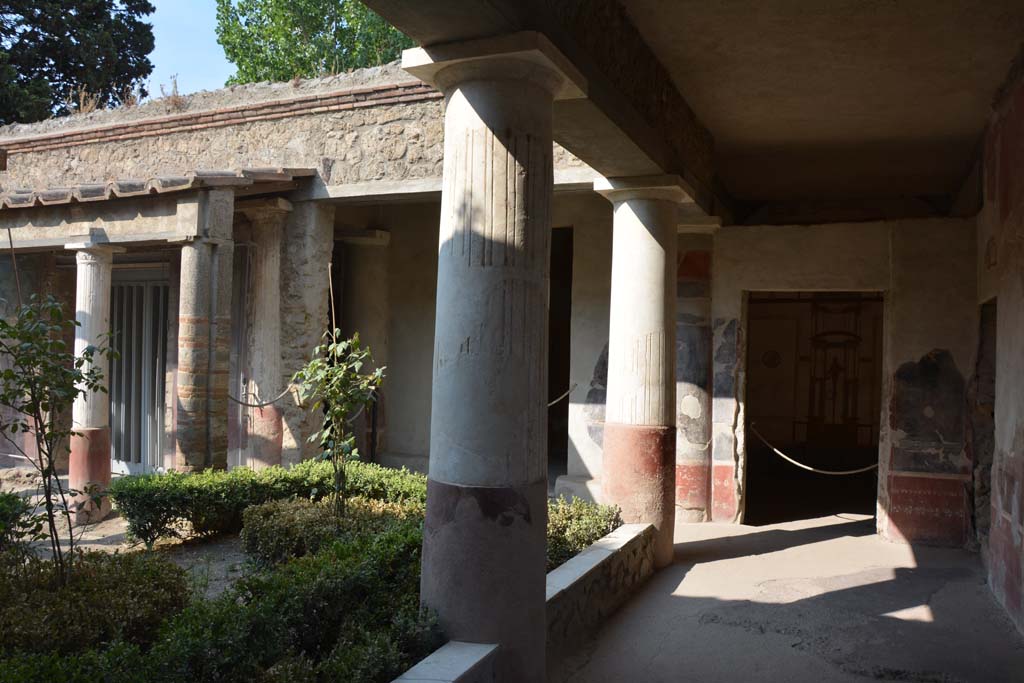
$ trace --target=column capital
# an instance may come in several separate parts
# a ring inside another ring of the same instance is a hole
[[[76,260],[79,262],[104,262],[108,263],[112,262],[113,255],[117,253],[123,253],[127,250],[125,248],[114,244],[88,241],[84,242],[72,243],[65,244],[65,250],[76,251]]]
[[[242,214],[253,223],[269,221],[278,221],[283,227],[283,221],[293,209],[293,203],[282,197],[273,197],[266,199],[243,200],[235,202],[235,211]]]
[[[624,201],[636,199],[647,199],[672,201],[681,204],[690,203],[694,201],[681,177],[676,174],[664,175],[629,176],[608,178],[603,176],[594,181],[593,186],[594,191],[603,196],[614,204]]]
[[[549,39],[541,33],[529,31],[460,42],[405,50],[402,56],[402,69],[447,94],[453,88],[464,81],[524,79],[535,81],[550,90],[556,100],[584,98],[587,94],[587,80]]]

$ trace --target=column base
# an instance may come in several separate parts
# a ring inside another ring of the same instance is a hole
[[[501,681],[543,681],[545,676],[545,548],[547,513],[546,481],[507,487],[483,487],[459,485],[428,479],[421,586],[423,604],[437,612],[440,625],[449,639],[467,642],[500,644],[498,666]]]
[[[252,409],[252,425],[249,439],[253,443],[251,467],[257,469],[280,465],[282,461],[283,429],[282,413],[277,406],[272,405],[261,408]]]
[[[109,427],[80,429],[71,438],[71,449],[69,465],[69,486],[79,492],[71,501],[70,517],[72,526],[79,526],[99,522],[111,513],[111,503],[106,493],[111,481],[111,451]]]
[[[621,507],[623,520],[629,523],[648,523],[656,526],[655,563],[658,568],[671,564],[674,553],[673,539],[675,510],[674,500],[675,428],[664,426],[643,426],[606,422],[604,430],[604,465],[602,480],[607,501]]]

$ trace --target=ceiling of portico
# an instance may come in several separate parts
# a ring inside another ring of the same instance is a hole
[[[800,2],[789,0],[621,0],[630,17],[671,76],[680,92],[714,137],[718,176],[732,195],[740,200],[777,200],[948,195],[956,191],[970,170],[995,94],[1024,38],[1024,2],[1017,0],[940,1],[934,0],[827,0]]]

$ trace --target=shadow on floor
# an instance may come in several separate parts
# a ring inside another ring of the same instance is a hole
[[[774,681],[795,682],[889,680],[935,683],[1024,681],[1024,640],[992,598],[976,555],[960,550],[912,547],[888,543],[873,534],[873,519],[833,517],[754,529],[740,526],[694,525],[691,539],[676,545],[676,563],[657,574],[602,630],[590,644],[569,658],[548,680],[577,682]]]

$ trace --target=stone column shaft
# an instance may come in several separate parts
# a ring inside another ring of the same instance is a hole
[[[71,489],[80,492],[72,504],[72,524],[77,525],[99,521],[110,512],[110,500],[104,496],[97,503],[91,497],[109,486],[111,479],[110,415],[108,393],[98,391],[81,393],[73,403],[72,414],[73,431],[69,468],[69,484]],[[107,245],[85,244],[71,244],[66,248],[76,250],[77,279],[76,286],[76,329],[74,352],[76,357],[82,356],[89,346],[109,346],[112,268],[113,254],[124,249]],[[105,388],[109,374],[109,359],[97,353],[86,367],[98,370],[102,376],[102,383]]]
[[[283,387],[281,355],[281,244],[287,211],[268,211],[252,216],[252,234],[254,243],[251,340],[251,380],[250,403],[260,403],[272,400],[279,395]],[[282,454],[282,410],[277,403],[258,408],[248,408],[251,451],[250,467],[257,468],[280,465]]]
[[[219,240],[213,245],[211,283],[212,293],[211,314],[211,360],[208,371],[209,382],[208,393],[209,466],[218,469],[226,469],[228,464],[228,398],[230,379],[231,333],[231,312],[234,244],[232,240]]]
[[[181,250],[178,328],[177,405],[176,416],[176,465],[179,470],[189,471],[204,469],[208,464],[209,441],[208,404],[211,329],[210,324],[211,309],[210,282],[212,270],[213,245],[206,241],[198,240],[184,245]]]
[[[614,204],[612,278],[606,411],[602,481],[606,500],[621,507],[624,520],[633,523],[653,523],[657,529],[655,560],[658,567],[671,563],[673,555],[675,445],[676,434],[675,385],[675,316],[678,203],[686,198],[676,177],[606,179],[595,183],[595,189]]]
[[[421,599],[437,613],[448,638],[501,644],[501,681],[542,681],[545,674],[545,542],[546,520],[547,309],[549,281],[550,207],[552,187],[552,96],[559,79],[556,71],[513,58],[494,58],[444,69],[437,80],[446,95],[444,172],[439,249],[428,490]]]
[[[233,261],[233,192],[224,190],[212,190],[201,196],[200,214],[203,236],[185,244],[181,252],[178,321],[177,410],[176,467],[185,471],[227,467],[227,396],[230,372],[231,304]]]

